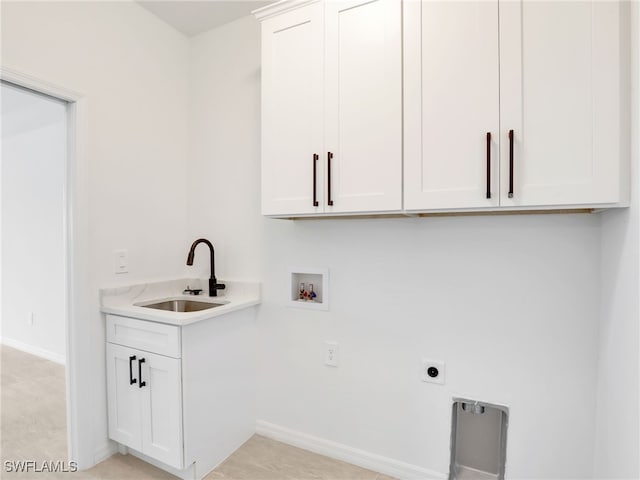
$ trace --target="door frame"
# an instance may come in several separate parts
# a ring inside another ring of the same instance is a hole
[[[89,283],[88,252],[88,169],[86,151],[87,128],[86,123],[86,97],[82,94],[38,78],[1,66],[0,79],[18,86],[65,101],[67,105],[67,150],[63,191],[64,201],[63,224],[65,303],[65,363],[68,460],[76,462],[79,469],[91,467],[95,463],[92,450],[90,402],[82,402],[83,398],[90,398],[91,388],[86,382],[82,382],[84,359],[88,358],[81,338],[90,338],[89,324],[86,320],[90,311],[88,287]]]

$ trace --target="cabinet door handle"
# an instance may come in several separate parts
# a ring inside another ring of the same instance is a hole
[[[332,184],[331,167],[331,161],[333,158],[333,154],[332,152],[328,152],[327,157],[327,178],[328,178],[327,182],[328,186],[328,205],[333,207],[334,203],[332,197],[331,188]]]
[[[317,162],[319,158],[318,154],[313,153],[313,207],[317,207],[319,204],[317,200]]]
[[[146,382],[142,380],[142,364],[146,362],[145,358],[142,358],[138,360],[138,376],[140,380],[139,384],[139,388],[141,388],[145,386],[146,384]]]
[[[486,135],[486,198],[489,199],[491,198],[491,132],[487,132]]]
[[[134,355],[133,355],[129,357],[129,375],[130,385],[134,384],[138,381],[134,378],[133,377],[133,373],[132,368],[133,370],[132,363],[132,362],[136,360],[136,356]]]
[[[514,179],[514,153],[513,149],[514,145],[514,130],[509,130],[509,185],[508,198],[513,198],[514,194],[514,185],[513,187]]]

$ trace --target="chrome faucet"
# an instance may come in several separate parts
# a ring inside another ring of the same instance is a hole
[[[215,275],[214,253],[214,249],[212,243],[205,238],[200,238],[193,242],[190,248],[186,264],[192,266],[193,264],[195,249],[199,243],[205,243],[209,247],[210,253],[210,266],[211,264],[209,283],[209,296],[217,296],[217,290],[226,288],[226,284],[218,284]]]

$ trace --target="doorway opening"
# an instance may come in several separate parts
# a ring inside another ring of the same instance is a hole
[[[30,89],[3,79],[0,83],[1,128],[0,197],[0,316],[2,399],[1,423],[3,468],[8,471],[20,468],[20,462],[35,462],[34,468],[41,468],[46,464],[69,469],[73,457],[68,415],[69,383],[69,355],[70,279],[73,275],[69,254],[71,250],[69,194],[70,143],[70,103],[66,100]]]

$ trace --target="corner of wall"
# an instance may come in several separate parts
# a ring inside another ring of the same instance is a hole
[[[626,409],[623,405],[637,405],[640,401],[640,331],[638,327],[640,318],[640,299],[638,293],[640,289],[640,198],[637,191],[640,181],[640,111],[639,87],[640,51],[640,5],[637,1],[623,5],[630,11],[630,51],[626,52],[630,60],[628,76],[630,95],[627,113],[630,127],[626,153],[630,159],[630,208],[604,212],[601,221],[601,261],[600,290],[601,296],[596,417],[596,429],[594,439],[594,478],[638,478],[640,474],[640,417],[636,408]]]

